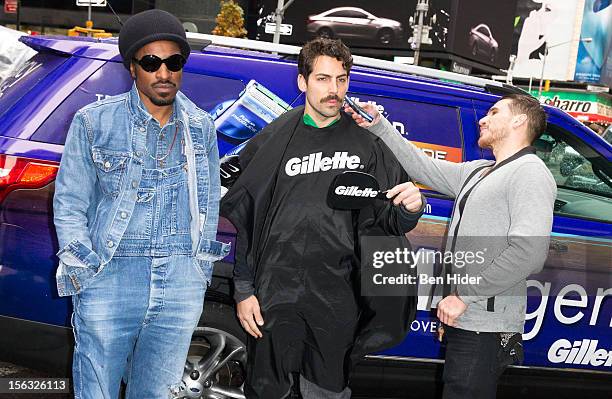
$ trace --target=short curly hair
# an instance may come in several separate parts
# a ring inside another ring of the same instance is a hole
[[[302,47],[298,57],[298,72],[307,80],[313,69],[313,66],[316,58],[322,55],[332,57],[342,62],[344,68],[348,75],[353,64],[353,59],[349,48],[339,39],[332,39],[319,37],[308,42]]]

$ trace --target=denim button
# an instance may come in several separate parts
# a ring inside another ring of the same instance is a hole
[[[136,154],[136,155],[140,157],[141,155],[142,157],[142,152],[141,151],[137,151]]]
[[[136,180],[133,180],[131,184],[132,188],[137,188],[138,184]]]
[[[104,164],[104,167],[107,169],[111,167],[113,165],[108,161],[107,160]]]
[[[121,212],[121,214],[120,215],[122,219],[126,219],[128,216],[127,212]]]
[[[146,130],[146,128],[145,127],[141,127],[138,129],[142,132],[145,132]]]
[[[114,242],[111,240],[110,239],[107,243],[107,246],[110,248],[114,247]]]

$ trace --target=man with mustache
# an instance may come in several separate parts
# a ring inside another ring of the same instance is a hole
[[[60,246],[57,285],[60,296],[72,295],[74,311],[72,316],[75,338],[73,361],[74,392],[77,398],[118,398],[122,378],[127,384],[125,398],[168,398],[180,394],[183,370],[192,334],[200,318],[206,289],[211,279],[212,261],[222,258],[229,252],[228,245],[215,241],[220,193],[219,161],[215,129],[211,117],[180,92],[182,69],[190,53],[184,29],[177,18],[163,10],[149,10],[133,16],[124,23],[119,36],[119,48],[124,65],[135,81],[130,91],[86,106],[77,112],[68,133],[55,188],[54,207],[55,225]]]
[[[338,40],[318,38],[302,47],[298,60],[298,86],[305,95],[305,106],[296,108],[281,116],[251,140],[240,154],[240,162],[243,172],[222,201],[222,215],[228,217],[238,231],[234,273],[235,296],[239,321],[249,334],[247,375],[244,387],[246,398],[277,399],[287,397],[292,386],[298,386],[303,399],[349,398],[348,373],[352,359],[396,344],[404,338],[415,311],[415,297],[390,297],[386,302],[366,301],[357,285],[359,270],[359,238],[367,234],[402,236],[416,225],[425,205],[419,190],[412,184],[389,149],[378,139],[354,123],[341,109],[348,88],[352,57],[348,48]],[[399,194],[391,201],[379,201],[359,211],[332,209],[326,202],[329,186],[337,175],[348,169],[374,174],[383,188],[395,187]]]

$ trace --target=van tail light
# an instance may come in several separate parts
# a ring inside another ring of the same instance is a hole
[[[17,189],[30,189],[43,187],[55,179],[59,168],[59,164],[55,162],[37,160],[7,155],[0,155],[0,202],[4,201],[8,193]]]

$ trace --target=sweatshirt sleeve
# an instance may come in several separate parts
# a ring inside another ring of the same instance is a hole
[[[402,206],[394,206],[391,200],[386,200],[376,201],[376,205],[374,209],[374,223],[383,230],[386,234],[400,236],[412,230],[417,224],[419,219],[422,215],[427,203],[425,197],[421,195],[423,203],[421,209],[416,212],[410,212]],[[376,178],[379,183],[382,190],[387,190],[399,184],[410,181],[410,177],[401,166],[396,158],[389,148],[379,139],[375,139],[374,152],[371,160],[370,171]]]
[[[458,163],[442,160],[434,159],[428,156],[421,150],[402,136],[391,124],[387,119],[381,116],[381,121],[367,129],[372,133],[381,139],[389,148],[397,158],[402,167],[407,171],[414,181],[424,184],[445,195],[455,198],[462,187],[462,180],[466,175],[466,170],[471,163]]]
[[[480,281],[476,284],[463,284],[458,286],[457,293],[465,303],[470,303],[498,295],[502,293],[530,275],[539,272],[543,267],[548,254],[548,247],[552,228],[554,204],[556,196],[556,183],[545,166],[531,161],[519,167],[508,185],[508,198],[511,222],[508,234],[508,246],[486,267],[479,273]]]

